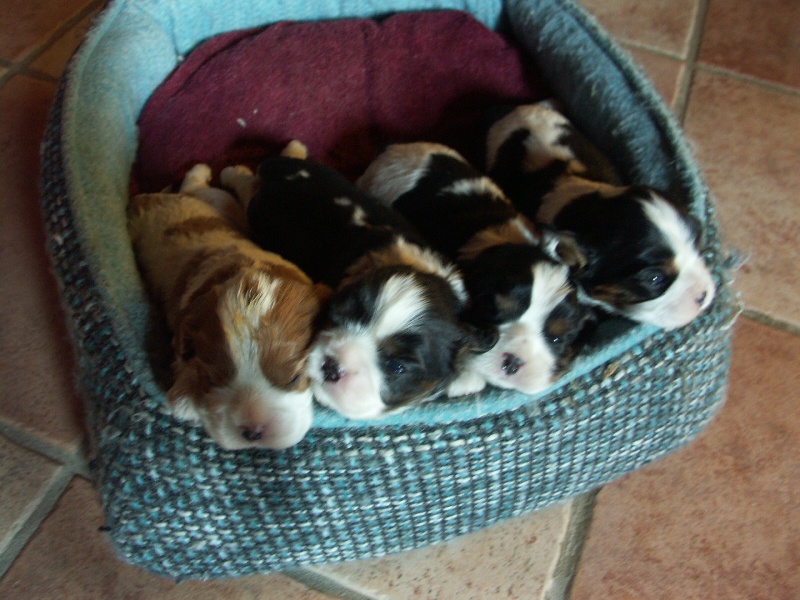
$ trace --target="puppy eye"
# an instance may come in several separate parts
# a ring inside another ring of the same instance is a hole
[[[551,336],[549,342],[553,345],[557,345],[561,344],[564,340],[561,336]]]
[[[403,362],[396,358],[390,358],[385,361],[386,368],[393,374],[396,375],[400,375],[406,372],[406,366]]]
[[[649,268],[641,271],[638,276],[639,281],[644,285],[650,289],[657,290],[663,287],[667,280],[667,276],[665,272],[658,268]]]

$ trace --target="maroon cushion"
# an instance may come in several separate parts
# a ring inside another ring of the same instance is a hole
[[[276,153],[293,137],[307,144],[311,157],[342,171],[352,179],[358,176],[384,144],[401,141],[440,141],[469,154],[466,132],[475,132],[482,110],[494,103],[538,100],[545,96],[542,82],[519,50],[503,36],[487,28],[466,13],[454,11],[400,13],[380,21],[361,19],[313,22],[284,22],[255,30],[239,31],[215,37],[196,48],[155,92],[140,115],[140,150],[133,174],[135,191],[157,191],[177,181],[196,162],[208,162],[216,171],[233,162],[255,165],[264,155]]]

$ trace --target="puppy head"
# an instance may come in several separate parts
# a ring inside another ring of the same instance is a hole
[[[509,244],[490,248],[464,266],[466,285],[472,293],[472,304],[467,313],[469,320],[479,323],[492,323],[499,328],[499,340],[488,352],[477,355],[470,361],[469,368],[477,370],[487,382],[498,387],[518,390],[530,394],[540,391],[551,385],[569,364],[574,356],[578,339],[593,315],[590,308],[579,304],[576,291],[570,280],[568,267],[552,260],[537,246]]]
[[[634,320],[670,329],[685,325],[702,313],[710,305],[715,293],[713,278],[697,250],[699,226],[695,220],[653,190],[638,185],[620,189],[613,195],[599,193],[584,195],[567,204],[554,220],[555,226],[572,234],[585,255],[585,267],[576,274],[587,295],[597,302]]]
[[[433,397],[442,391],[453,376],[466,349],[473,347],[474,339],[456,319],[462,304],[454,289],[443,277],[404,265],[394,265],[370,271],[342,286],[331,298],[327,318],[311,352],[308,371],[315,398],[321,403],[352,419],[371,419]]]
[[[251,269],[198,295],[188,303],[179,317],[173,341],[176,356],[174,364],[175,382],[167,394],[177,417],[201,421],[211,436],[225,449],[260,447],[275,449],[287,448],[299,442],[310,427],[312,419],[312,396],[305,370],[315,318],[319,313],[320,301],[310,286],[295,281],[272,278],[255,269]]]

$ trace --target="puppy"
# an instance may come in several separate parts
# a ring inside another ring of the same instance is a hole
[[[322,306],[325,292],[314,287],[308,277],[293,264],[249,242],[235,223],[243,223],[235,199],[226,192],[208,187],[212,171],[205,165],[196,165],[186,176],[179,193],[142,194],[133,198],[128,209],[128,225],[139,267],[153,300],[162,306],[173,335],[174,361],[174,383],[166,395],[176,417],[201,421],[210,435],[226,450],[259,447],[282,450],[302,440],[312,421],[312,395],[305,371],[315,320]]]
[[[532,394],[549,386],[570,363],[581,331],[591,318],[591,311],[578,303],[575,289],[570,281],[568,268],[546,252],[529,222],[522,217],[493,182],[479,173],[456,151],[438,144],[414,143],[391,145],[372,162],[358,182],[359,187],[406,216],[437,249],[455,261],[464,274],[470,305],[465,317],[472,323],[499,327],[499,341],[490,351],[473,357],[468,368],[449,390],[452,396],[478,391],[488,383]]]
[[[707,309],[714,297],[715,287],[712,277],[698,251],[699,225],[683,208],[652,189],[640,185],[620,186],[614,170],[605,157],[574,129],[566,118],[546,103],[518,107],[490,127],[487,138],[487,172],[507,194],[520,211],[538,224],[550,227],[575,241],[573,269],[585,298],[609,312],[667,329],[677,328],[687,324]]]
[[[257,191],[250,201],[246,198],[253,181],[229,171],[222,174],[245,200],[252,236],[258,243],[295,261],[314,279],[335,288],[320,333],[309,360],[308,371],[315,398],[321,403],[352,419],[372,419],[439,395],[458,371],[464,352],[493,341],[488,333],[485,338],[462,325],[458,318],[466,300],[463,282],[457,270],[423,244],[406,220],[360,191],[337,171],[308,160],[304,145],[294,142],[280,156],[264,160],[258,168]]]

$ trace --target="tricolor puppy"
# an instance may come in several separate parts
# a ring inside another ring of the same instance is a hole
[[[166,395],[176,417],[201,421],[211,436],[226,450],[259,447],[277,449],[289,447],[301,441],[312,422],[312,396],[305,370],[316,319],[324,296],[296,266],[248,241],[236,224],[237,201],[227,192],[209,187],[212,171],[205,165],[197,165],[187,174],[179,193],[142,194],[133,198],[128,209],[129,229],[140,270],[153,300],[163,307],[173,335],[174,361],[173,365],[174,383]]]
[[[353,419],[371,419],[441,394],[458,369],[464,353],[479,343],[488,343],[473,335],[457,318],[465,302],[463,283],[457,269],[419,242],[417,235],[402,217],[370,198],[335,170],[307,159],[304,145],[294,142],[278,157],[267,159],[259,166],[257,191],[246,207],[253,239],[265,247],[278,252],[300,265],[314,279],[335,288],[307,369],[317,401]]]
[[[588,300],[607,310],[638,321],[669,329],[688,324],[709,306],[715,294],[713,279],[698,251],[699,225],[683,208],[649,187],[611,185],[614,171],[606,159],[559,113],[547,104],[520,106],[492,125],[487,136],[487,171],[521,211],[538,224],[550,227],[575,241],[578,259],[572,263],[577,280]]]
[[[478,172],[456,151],[437,143],[393,144],[375,159],[358,182],[360,187],[407,217],[434,247],[456,262],[463,273],[470,303],[465,319],[474,324],[497,327],[501,336],[492,350],[473,357],[461,377],[450,386],[449,394],[458,395],[478,391],[488,384],[533,394],[549,386],[571,361],[579,334],[590,318],[590,310],[578,303],[575,289],[570,281],[568,267],[555,260],[545,250],[529,222],[521,216],[496,185]]]

